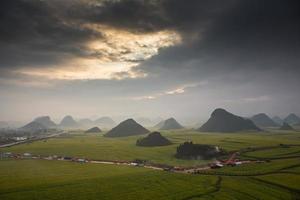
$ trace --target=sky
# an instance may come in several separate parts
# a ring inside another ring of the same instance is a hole
[[[263,112],[271,116],[278,115],[283,117],[292,112],[300,115],[300,3],[296,0],[188,0],[10,0],[1,0],[0,8],[0,120],[29,120],[42,115],[48,115],[57,120],[68,114],[78,118],[101,116],[165,118],[174,117],[185,123],[194,123],[205,121],[215,108],[224,108],[231,112],[244,116],[249,116]]]

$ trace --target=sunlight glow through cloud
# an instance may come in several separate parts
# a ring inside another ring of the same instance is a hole
[[[89,56],[72,59],[58,66],[51,66],[43,68],[34,68],[18,69],[17,73],[43,77],[50,79],[62,79],[66,80],[89,79],[113,79],[138,78],[147,76],[147,74],[132,69],[137,66],[142,62],[157,54],[160,48],[165,48],[180,43],[181,41],[180,35],[172,31],[160,31],[152,33],[132,33],[127,31],[114,29],[109,27],[96,25],[90,27],[102,33],[102,37],[97,40],[90,41],[86,45],[86,52]]]

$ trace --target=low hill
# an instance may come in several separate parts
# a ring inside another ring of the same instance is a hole
[[[165,120],[161,128],[159,129],[162,130],[169,130],[176,129],[180,129],[185,128],[179,124],[174,118],[170,118],[166,120]]]
[[[153,132],[144,138],[138,139],[136,143],[137,146],[148,146],[146,147],[155,146],[163,146],[170,145],[171,143],[168,139],[164,137],[158,132]]]
[[[287,123],[285,121],[283,124],[279,129],[282,130],[294,130],[294,128]]]
[[[56,128],[57,126],[51,119],[49,116],[42,116],[40,117],[36,117],[38,118],[34,119],[34,121],[41,124],[47,128],[51,129],[52,128]]]
[[[253,116],[251,119],[257,126],[262,127],[278,127],[279,125],[274,122],[269,116],[264,113],[260,113],[258,114]]]
[[[211,132],[228,132],[247,131],[260,131],[261,129],[256,126],[251,120],[240,117],[226,111],[226,110],[218,108],[211,115],[210,119],[198,129],[198,131]]]
[[[98,133],[102,132],[100,128],[96,127],[92,127],[94,128],[91,128],[85,131],[85,133]]]
[[[300,124],[300,119],[296,114],[292,113],[288,115],[284,120],[284,122],[288,123],[289,124]]]
[[[118,125],[105,134],[104,136],[109,137],[124,137],[129,136],[146,134],[150,132],[150,131],[145,128],[132,119],[128,119],[122,122]]]
[[[79,126],[79,124],[74,120],[72,116],[68,115],[69,116],[65,116],[62,120],[59,126],[65,128],[78,128]]]
[[[32,122],[31,122],[24,126],[20,128],[21,131],[32,132],[34,132],[44,130],[48,130],[46,129],[48,128],[43,125],[35,121],[34,121]]]
[[[283,124],[284,120],[277,116],[276,116],[272,118],[273,121],[278,124],[281,125]]]

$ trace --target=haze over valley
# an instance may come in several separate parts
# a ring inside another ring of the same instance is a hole
[[[300,25],[300,2],[295,0],[250,0],[95,0],[1,0],[0,8],[0,200],[61,200],[65,199],[88,200],[201,200],[250,200],[254,199],[269,200],[295,200],[300,198]]]

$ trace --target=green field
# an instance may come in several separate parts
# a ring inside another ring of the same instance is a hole
[[[228,151],[240,151],[243,159],[256,158],[269,160],[269,162],[247,164],[234,167],[226,167],[215,170],[208,170],[195,175],[174,173],[136,167],[95,164],[85,164],[63,161],[29,160],[16,160],[6,159],[0,161],[0,199],[31,199],[127,199],[177,199],[181,200],[196,199],[280,199],[300,199],[300,145],[300,132],[236,133],[232,134],[210,133],[199,133],[188,130],[178,131],[161,132],[162,134],[172,141],[174,145],[162,147],[135,147],[135,140],[140,137],[106,138],[101,135],[76,133],[69,136],[56,138],[0,149],[1,152],[32,153],[38,155],[56,155],[81,157],[93,159],[114,160],[128,160],[141,159],[156,163],[189,166],[211,162],[200,160],[196,161],[180,160],[174,158],[176,147],[182,142],[191,140],[195,143],[218,145]],[[288,148],[279,144],[291,145]]]
[[[121,166],[113,166],[90,164],[82,164],[58,161],[35,161],[28,160],[24,161],[0,161],[0,199],[94,199],[130,199],[134,198],[139,199],[182,199],[191,195],[204,193],[213,190],[213,186],[217,179],[216,177],[203,177],[189,176],[181,174],[174,174],[138,168]],[[193,187],[197,185],[202,187]]]
[[[121,166],[115,166],[95,164],[83,164],[60,161],[14,160],[7,160],[5,161],[0,161],[0,199],[108,199],[210,199],[259,199],[291,199],[297,199],[300,194],[299,175],[284,173],[275,173],[276,169],[273,174],[257,176],[253,173],[249,176],[211,175],[194,175],[178,174],[141,168]],[[260,166],[263,167],[271,167],[269,166]],[[273,168],[268,171],[272,172]]]
[[[135,145],[137,139],[142,136],[137,136],[118,138],[108,138],[101,135],[89,134],[84,134],[80,132],[71,135],[67,137],[55,138],[12,147],[4,149],[0,149],[3,152],[10,152],[21,153],[28,152],[37,155],[52,155],[69,156],[82,157],[91,159],[114,160],[130,160],[141,159],[156,163],[160,163],[172,165],[186,166],[206,163],[211,161],[200,160],[196,161],[186,160],[180,160],[173,157],[179,144],[190,140],[196,143],[217,145],[228,151],[237,151],[243,148],[252,147],[277,146],[282,143],[287,144],[300,144],[300,133],[290,133],[286,134],[276,133],[236,133],[232,134],[202,133],[186,130],[181,131],[176,131],[162,132],[162,134],[172,141],[173,145],[161,147],[139,147]],[[297,151],[297,149],[291,148],[286,153],[292,151]],[[300,151],[300,145],[298,148]]]

